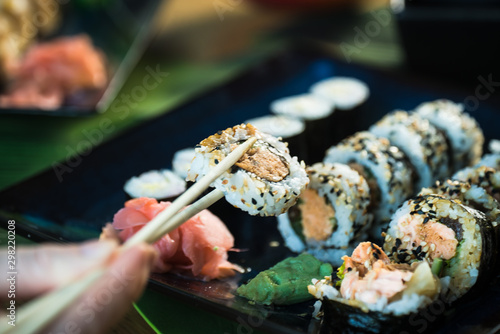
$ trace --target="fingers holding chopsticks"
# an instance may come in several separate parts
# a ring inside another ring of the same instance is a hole
[[[57,333],[63,332],[96,333],[103,333],[118,322],[142,293],[147,283],[153,261],[157,255],[153,247],[147,244],[141,243],[122,251],[116,242],[109,241],[94,241],[81,244],[63,245],[45,245],[34,247],[27,247],[18,250],[18,264],[16,291],[16,299],[20,301],[30,299],[63,286],[84,276],[100,267],[105,269],[104,274],[100,277],[49,324],[41,331]],[[5,292],[4,281],[0,286]],[[0,257],[4,257],[3,252]]]

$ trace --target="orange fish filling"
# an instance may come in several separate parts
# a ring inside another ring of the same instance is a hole
[[[254,146],[245,153],[235,165],[264,179],[273,182],[278,182],[284,179],[289,173],[288,165],[277,155],[264,148]]]
[[[405,238],[409,237],[408,245],[414,243],[418,246],[425,241],[427,245],[435,244],[435,247],[429,248],[429,255],[432,259],[441,258],[445,260],[449,260],[455,256],[458,243],[455,232],[451,228],[429,219],[425,224],[421,222],[425,219],[421,216],[412,216],[408,219],[403,220],[398,223],[399,230],[405,235],[402,242],[405,242]]]
[[[303,234],[306,240],[312,239],[320,241],[328,239],[336,227],[335,220],[335,211],[333,207],[327,203],[325,199],[319,195],[317,191],[313,189],[306,189],[300,197],[301,201],[298,205],[301,211],[302,219]]]

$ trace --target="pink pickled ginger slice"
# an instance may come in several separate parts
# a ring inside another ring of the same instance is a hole
[[[170,271],[182,274],[189,273],[196,277],[206,280],[233,276],[236,271],[242,271],[241,267],[231,263],[227,260],[228,256],[227,252],[234,247],[234,238],[223,222],[208,210],[203,210],[176,229],[156,242],[154,246],[159,252],[159,256],[153,268],[154,272],[161,273]],[[115,229],[119,230],[120,239],[126,241],[161,211],[169,206],[171,202],[159,202],[155,199],[142,197],[125,202],[125,207],[116,213],[112,224]]]

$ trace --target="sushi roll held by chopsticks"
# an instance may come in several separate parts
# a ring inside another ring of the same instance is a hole
[[[250,124],[242,124],[227,129],[205,139],[198,146],[187,178],[190,182],[198,180],[215,168],[230,152],[247,139],[253,137],[257,138],[256,142],[235,164],[231,169],[226,171],[214,181],[213,186],[224,194],[228,202],[252,215],[270,216],[282,214],[296,202],[298,197],[310,182],[306,173],[304,164],[299,162],[297,157],[291,157],[286,143],[282,142],[277,138],[262,132]]]

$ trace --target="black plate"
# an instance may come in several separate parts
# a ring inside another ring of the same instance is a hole
[[[122,207],[127,198],[121,187],[128,178],[152,169],[170,168],[173,155],[179,149],[193,146],[209,135],[253,117],[268,114],[269,105],[274,99],[304,92],[316,81],[331,76],[352,76],[365,81],[372,91],[364,107],[351,116],[352,131],[366,129],[387,112],[398,108],[410,110],[422,102],[440,98],[448,98],[458,102],[465,100],[468,95],[460,92],[443,90],[427,82],[408,77],[400,77],[344,63],[323,55],[320,51],[305,47],[286,51],[250,69],[234,80],[203,95],[175,110],[148,122],[100,146],[60,178],[50,170],[0,193],[0,215],[5,226],[7,219],[16,219],[18,233],[38,240],[79,241],[97,236],[105,222],[111,221],[114,213]],[[168,294],[236,321],[242,326],[242,332],[253,326],[276,333],[304,333],[317,331],[318,323],[311,319],[312,302],[286,307],[262,307],[251,305],[241,298],[233,298],[234,288],[260,271],[268,268],[291,254],[283,245],[283,241],[276,228],[276,219],[250,216],[221,200],[210,209],[225,222],[235,237],[235,247],[246,251],[230,254],[230,260],[253,270],[229,280],[204,283],[167,274],[153,276],[151,283],[158,292]],[[484,293],[456,308],[438,316],[431,314],[420,315],[415,324],[423,332],[436,323],[435,332],[465,332],[471,326],[477,326],[476,332],[487,332],[499,324],[500,304],[500,289],[492,284]],[[470,112],[480,123],[488,140],[496,135],[500,115],[493,106],[481,101],[479,109]],[[334,141],[331,136],[324,136],[325,141]],[[279,242],[279,247],[271,247],[273,241]],[[339,131],[344,124],[337,124]]]
[[[89,92],[85,94],[75,95],[70,101],[66,101],[64,105],[54,110],[47,110],[35,108],[0,108],[0,114],[40,115],[55,116],[86,116],[105,111],[113,101],[144,52],[153,35],[151,27],[156,10],[160,4],[160,0],[111,0],[90,2],[85,0],[65,2],[59,6],[62,16],[62,22],[56,31],[51,35],[43,39],[49,41],[59,37],[85,34],[90,37],[94,46],[102,51],[106,56],[109,82],[103,91]]]

